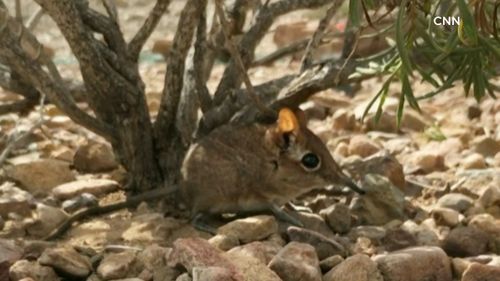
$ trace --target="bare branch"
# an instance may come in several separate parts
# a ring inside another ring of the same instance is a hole
[[[4,162],[19,142],[30,135],[38,128],[44,123],[44,111],[45,95],[42,95],[40,99],[39,116],[38,120],[28,131],[24,132],[19,132],[15,129],[15,131],[8,137],[7,144],[4,149],[0,155],[0,167],[2,167]]]
[[[204,113],[212,108],[212,99],[209,92],[205,82],[211,70],[208,66],[208,59],[205,51],[207,48],[207,26],[206,11],[204,11],[201,16],[197,27],[196,36],[196,40],[194,46],[195,50],[193,60],[195,87],[201,111]]]
[[[262,6],[258,13],[253,26],[242,37],[238,47],[244,66],[248,67],[251,63],[253,61],[255,49],[261,40],[265,35],[277,17],[299,9],[315,8],[320,7],[330,2],[332,0],[281,0],[279,1]],[[242,81],[242,77],[234,61],[232,60],[226,69],[214,95],[214,101],[217,106],[224,101],[226,96],[230,93],[230,89],[238,89]]]
[[[376,76],[376,74],[368,74],[351,78],[348,77],[355,71],[355,69],[362,64],[355,60],[350,60],[344,67],[344,61],[331,61],[322,66],[309,69],[303,72],[300,76],[296,76],[294,80],[281,90],[270,106],[274,109],[278,109],[284,107],[296,107],[307,100],[310,96],[320,91],[333,87],[359,82]],[[257,110],[246,107],[243,111],[238,113],[239,117],[232,120],[235,123],[246,123],[265,118]]]
[[[28,111],[32,109],[36,104],[37,103],[32,101],[34,100],[27,99],[23,99],[23,100],[18,101],[7,104],[4,104],[0,105],[0,115],[3,115],[9,113],[18,112],[23,113]]]
[[[118,11],[115,2],[114,4],[114,0],[101,0],[102,3],[105,8],[108,15],[111,20],[115,22],[116,25],[118,25],[119,21],[118,15]]]
[[[309,41],[309,39],[306,39],[292,43],[289,45],[279,49],[259,59],[254,61],[251,66],[252,67],[267,65],[271,64],[271,63],[288,55],[301,51],[301,50],[305,49]]]
[[[167,61],[168,68],[166,73],[164,90],[157,119],[155,123],[155,132],[162,134],[167,133],[169,127],[174,124],[177,113],[177,107],[183,86],[183,77],[185,66],[185,59],[190,48],[196,26],[203,10],[206,4],[206,0],[202,3],[204,6],[200,6],[200,0],[188,0],[181,14],[171,50],[170,54]]]
[[[94,31],[102,34],[108,46],[112,50],[116,53],[118,57],[126,58],[126,51],[127,53],[126,43],[122,33],[121,32],[117,22],[111,19],[92,9],[88,6],[79,1],[75,1],[79,4],[77,6],[81,15],[82,21]]]
[[[343,2],[343,0],[335,0],[330,7],[326,12],[325,16],[321,19],[316,30],[313,35],[308,44],[304,55],[302,59],[301,64],[300,73],[301,73],[311,66],[312,56],[313,51],[317,48],[321,40],[325,34],[325,30],[326,30],[331,20],[339,9]]]
[[[15,0],[15,18],[18,22],[22,23],[22,13],[21,0]]]
[[[129,43],[128,48],[129,58],[133,61],[137,61],[137,60],[142,49],[147,40],[155,29],[161,18],[166,11],[170,3],[170,0],[157,0],[157,2],[140,28]]]
[[[252,103],[251,99],[250,99],[246,89],[239,89],[241,90],[234,91],[232,95],[228,95],[223,103],[219,106],[208,112],[202,117],[197,134],[198,138],[208,133],[215,128],[223,124],[227,124],[232,118],[238,118],[235,114],[239,111],[245,111],[241,108],[249,108],[256,110]],[[279,91],[283,88],[295,78],[295,75],[287,75],[280,78],[255,86],[255,91],[258,93],[259,97],[264,103],[269,104],[278,95]]]
[[[31,17],[27,20],[26,25],[29,31],[34,31],[40,20],[44,14],[45,13],[42,7],[38,6],[37,10],[33,13]]]
[[[40,62],[46,63],[52,63],[46,60],[45,56],[38,51],[41,45],[31,33],[8,15],[6,10],[0,8],[0,26],[2,26],[3,20],[10,23],[0,30],[0,59],[8,64],[16,73],[29,80],[34,87],[43,92],[72,119],[93,131],[110,139],[114,134],[113,129],[79,109],[63,87],[63,84],[57,81],[44,71]]]
[[[231,37],[230,36],[228,23],[225,17],[223,9],[223,4],[221,0],[216,0],[216,11],[221,24],[222,28],[225,38],[226,44],[231,54],[233,61],[236,63],[238,70],[243,78],[247,92],[252,100],[257,109],[258,109],[264,114],[269,114],[270,116],[274,116],[276,112],[271,111],[264,105],[262,103],[256,93],[246,71],[246,69],[241,57]]]
[[[179,171],[178,167],[181,165],[184,154],[188,147],[181,138],[176,125],[176,119],[179,109],[178,105],[180,100],[183,87],[183,77],[185,69],[185,60],[192,43],[195,29],[201,16],[207,5],[207,0],[188,0],[185,5],[181,13],[171,50],[167,60],[167,71],[165,77],[163,93],[157,118],[154,127],[154,131],[156,139],[161,141],[156,142],[156,148],[159,153],[155,156],[158,161],[162,171],[166,172],[166,181],[169,182],[175,181],[175,178],[179,176],[179,172],[175,173],[171,173],[171,171]]]

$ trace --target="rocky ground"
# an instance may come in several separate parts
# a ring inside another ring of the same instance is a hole
[[[304,228],[290,226],[266,215],[237,219],[222,225],[214,236],[194,230],[187,220],[164,212],[165,202],[143,203],[137,208],[86,219],[72,227],[65,235],[52,242],[40,241],[71,214],[86,207],[123,200],[124,171],[116,162],[110,148],[101,138],[78,126],[52,105],[44,106],[44,124],[19,143],[3,167],[0,182],[0,280],[48,281],[57,280],[178,280],[247,280],[400,281],[442,280],[491,281],[500,280],[500,101],[486,98],[479,103],[465,97],[460,85],[421,103],[422,115],[406,108],[401,128],[397,128],[395,121],[399,85],[392,86],[379,124],[373,122],[373,111],[362,124],[360,118],[369,100],[384,81],[378,78],[364,82],[352,98],[335,89],[319,93],[302,106],[310,118],[309,127],[323,139],[337,160],[360,184],[368,193],[363,196],[345,194],[337,188],[311,193],[296,201],[305,211],[294,215],[304,224]],[[141,68],[148,90],[148,103],[153,114],[158,107],[165,66],[163,61],[151,55]],[[258,83],[298,69],[298,62],[285,58],[270,66],[250,70],[252,81]],[[26,116],[8,115],[0,116],[0,136],[26,130],[40,118],[40,112],[35,111]],[[64,44],[56,43],[56,61],[65,74],[73,73],[78,66],[69,60]],[[140,18],[132,8],[142,1],[131,1],[123,18],[132,27]],[[225,65],[217,64],[209,84],[211,88],[216,86]],[[15,100],[15,96],[0,90],[0,103]],[[415,80],[415,93],[425,93],[431,89]],[[163,35],[155,33],[144,54],[149,55],[154,41]],[[43,34],[48,42],[59,35],[50,30]],[[180,6],[176,3],[169,12],[176,15]],[[161,23],[166,26],[175,21],[170,18]],[[285,23],[297,17],[279,19]]]

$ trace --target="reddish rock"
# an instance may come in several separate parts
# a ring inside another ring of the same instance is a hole
[[[231,271],[235,280],[243,280],[243,278],[236,268],[231,262],[230,260],[223,256],[223,252],[213,246],[206,240],[199,238],[182,238],[176,240],[173,245],[173,249],[168,258],[167,263],[170,266],[174,267],[181,264],[188,272],[192,272],[194,267],[210,267],[212,266],[225,268]]]
[[[266,242],[255,241],[244,245],[235,247],[228,251],[228,253],[237,253],[243,256],[250,256],[260,261],[265,264],[268,264],[275,255],[280,251],[282,247],[276,243],[270,242],[264,241]]]
[[[373,261],[366,255],[361,254],[357,254],[348,258],[325,274],[322,281],[385,281],[377,268],[377,264]]]
[[[314,248],[307,244],[295,242],[290,242],[273,258],[269,264],[269,267],[278,274],[281,279],[288,281],[321,281],[322,277],[320,268],[319,267],[319,261]]]

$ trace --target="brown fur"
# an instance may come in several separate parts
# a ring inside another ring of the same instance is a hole
[[[199,212],[210,213],[217,213],[247,211],[258,211],[266,209],[272,204],[280,206],[301,195],[315,188],[320,188],[333,183],[341,183],[345,177],[325,146],[320,139],[304,126],[305,122],[300,115],[270,126],[254,125],[243,127],[224,126],[214,131],[208,136],[191,147],[184,161],[182,169],[183,180],[181,184],[181,193],[191,207],[193,216]],[[321,161],[321,165],[316,171],[307,171],[300,163],[302,157],[306,152],[311,152],[317,155]],[[289,134],[289,144],[286,148],[285,134]]]

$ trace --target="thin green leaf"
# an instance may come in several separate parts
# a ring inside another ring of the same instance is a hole
[[[457,0],[456,2],[457,4],[463,26],[463,32],[466,38],[465,38],[467,42],[474,46],[478,44],[478,35],[474,20],[474,19],[469,8],[467,4],[464,0]]]
[[[373,105],[376,101],[383,93],[386,88],[388,90],[390,84],[394,77],[396,73],[395,71],[384,83],[381,88],[377,93],[372,99],[369,103],[365,109],[361,118],[361,122],[363,122],[366,116],[370,110]]]
[[[500,49],[495,46],[487,39],[481,36],[479,36],[479,41],[480,39],[481,45],[487,46],[486,47],[498,58],[496,59],[500,59]]]
[[[389,84],[388,82],[387,87],[383,87],[381,97],[380,95],[378,107],[376,112],[374,120],[375,124],[378,124],[380,120],[382,113],[384,104],[388,93],[389,87],[388,88]]]
[[[402,93],[401,93],[397,110],[397,128],[400,128],[403,115],[404,106],[405,100],[405,95]]]
[[[407,74],[403,68],[401,72],[400,73],[400,79],[402,83],[402,93],[408,101],[409,105],[416,110],[420,112],[421,112],[421,110],[417,102],[413,93],[409,79]]]
[[[400,58],[401,57],[403,67],[407,69],[407,73],[411,73],[412,68],[410,58],[407,50],[407,46],[405,37],[405,33],[403,29],[404,20],[406,7],[408,3],[408,0],[403,0],[400,5],[396,22],[396,44]]]
[[[434,74],[434,69],[430,69],[430,72],[426,72],[420,65],[415,65],[416,70],[417,70],[422,77],[423,80],[431,84],[436,88],[437,88],[440,86],[438,81],[435,80],[432,76],[433,72]]]
[[[358,28],[361,24],[362,10],[360,5],[362,0],[350,0],[349,2],[349,6],[348,19],[351,27]]]

